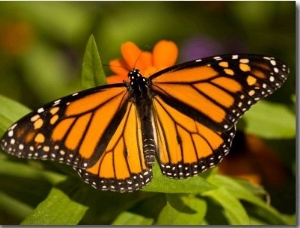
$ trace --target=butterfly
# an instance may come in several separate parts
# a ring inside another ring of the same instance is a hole
[[[122,192],[130,192],[141,189],[152,180],[152,169],[156,159],[163,174],[168,177],[177,179],[191,177],[215,166],[229,153],[238,120],[251,106],[263,98],[271,94],[282,85],[287,78],[289,71],[288,67],[281,61],[272,57],[256,55],[222,55],[187,62],[164,69],[147,78],[143,77],[138,69],[133,69],[128,72],[129,82],[101,86],[85,90],[56,100],[34,111],[22,118],[11,126],[2,137],[1,144],[2,149],[8,153],[22,158],[26,158],[57,161],[72,166],[86,182],[98,189]]]

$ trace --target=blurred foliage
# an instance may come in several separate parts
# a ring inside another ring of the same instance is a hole
[[[50,224],[130,224],[221,224],[295,224],[295,200],[296,196],[295,181],[295,137],[293,125],[295,121],[296,45],[296,2],[243,2],[0,2],[0,94],[15,100],[32,109],[37,108],[49,101],[74,92],[82,90],[81,78],[83,57],[89,36],[93,33],[104,65],[112,59],[120,57],[120,45],[127,41],[133,41],[143,49],[150,50],[156,42],[162,39],[169,39],[175,41],[179,47],[179,63],[197,58],[228,53],[241,53],[264,54],[274,56],[286,62],[291,71],[289,78],[282,88],[273,94],[267,101],[283,106],[267,109],[265,105],[261,110],[271,110],[264,115],[268,117],[274,112],[280,113],[272,118],[256,117],[262,122],[260,126],[251,125],[246,117],[246,122],[240,121],[239,126],[244,124],[251,129],[250,133],[264,137],[264,134],[255,134],[259,131],[273,131],[271,127],[263,128],[264,122],[276,128],[276,137],[269,137],[263,141],[251,141],[247,135],[236,144],[245,141],[243,154],[258,158],[253,169],[257,172],[261,169],[267,171],[276,163],[276,170],[282,170],[282,176],[272,173],[266,174],[260,183],[265,189],[247,182],[239,182],[213,172],[201,175],[205,181],[200,184],[207,183],[216,187],[200,194],[155,192],[145,191],[141,191],[130,194],[120,194],[108,192],[99,192],[84,184],[69,167],[51,162],[25,161],[0,153],[0,224]],[[0,131],[1,135],[7,126],[29,110],[1,97]],[[252,146],[263,144],[263,151],[271,152],[269,158],[261,154],[254,156]],[[13,110],[12,116],[2,116],[7,110]],[[237,161],[234,152],[227,160]],[[271,200],[270,205],[264,203],[263,196]],[[106,74],[110,74],[109,67],[104,67]],[[285,126],[284,131],[277,129]],[[96,56],[92,51],[89,56]],[[160,174],[156,172],[154,178]]]

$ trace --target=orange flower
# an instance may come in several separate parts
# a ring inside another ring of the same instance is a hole
[[[121,52],[124,59],[117,59],[110,61],[109,65],[111,69],[115,74],[108,77],[107,80],[109,84],[123,82],[124,80],[128,81],[128,71],[134,68],[139,69],[144,77],[148,77],[156,72],[171,66],[175,64],[178,54],[178,49],[175,43],[171,41],[162,40],[157,43],[154,47],[153,52],[146,52],[141,50],[132,42],[128,42],[124,43],[121,47]]]

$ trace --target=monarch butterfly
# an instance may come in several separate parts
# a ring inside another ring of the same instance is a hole
[[[122,192],[129,192],[140,189],[149,183],[152,178],[152,168],[156,158],[163,174],[171,178],[187,178],[198,174],[218,164],[229,151],[235,134],[235,126],[239,118],[254,104],[280,87],[287,78],[289,71],[286,65],[279,60],[272,57],[256,55],[224,55],[200,59],[173,66],[160,71],[147,78],[143,77],[138,69],[132,69],[128,74],[130,82],[120,83],[96,87],[67,96],[54,101],[30,113],[11,126],[4,135],[1,142],[2,149],[8,153],[19,157],[46,160],[53,160],[71,165],[87,183],[98,189]]]

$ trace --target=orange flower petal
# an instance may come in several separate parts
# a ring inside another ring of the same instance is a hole
[[[152,67],[148,67],[143,73],[142,71],[142,75],[147,78],[149,77],[158,71],[153,65]]]
[[[111,60],[109,63],[110,68],[115,74],[119,75],[123,75],[127,76],[128,72],[128,70],[130,70],[126,63],[123,59],[113,59],[115,60]]]
[[[129,81],[128,80],[127,76],[126,78],[121,76],[122,75],[113,75],[106,78],[107,79],[107,83],[109,84],[122,83],[123,83],[124,79],[125,81]]]
[[[134,67],[139,56],[140,56],[142,52],[143,51],[139,49],[137,45],[136,45],[132,42],[125,42],[121,47],[121,52],[125,61],[130,69],[134,68]]]
[[[135,68],[140,70],[143,76],[147,76],[145,74],[145,72],[148,68],[152,66],[152,57],[153,57],[152,53],[148,52],[142,52],[140,56],[136,61],[136,64]]]
[[[115,59],[110,62],[110,67],[116,75],[107,78],[109,83],[122,82],[123,80],[127,80],[128,71],[134,68],[139,69],[144,77],[148,77],[160,70],[174,65],[178,55],[178,49],[175,43],[171,41],[162,40],[157,43],[153,49],[153,53],[149,52],[142,51],[139,47],[132,42],[128,42],[124,43],[121,47],[121,52],[124,59]]]
[[[166,68],[171,66],[175,64],[178,54],[178,49],[175,43],[171,41],[161,40],[163,41],[159,41],[155,46],[153,50],[153,64],[158,70]]]

